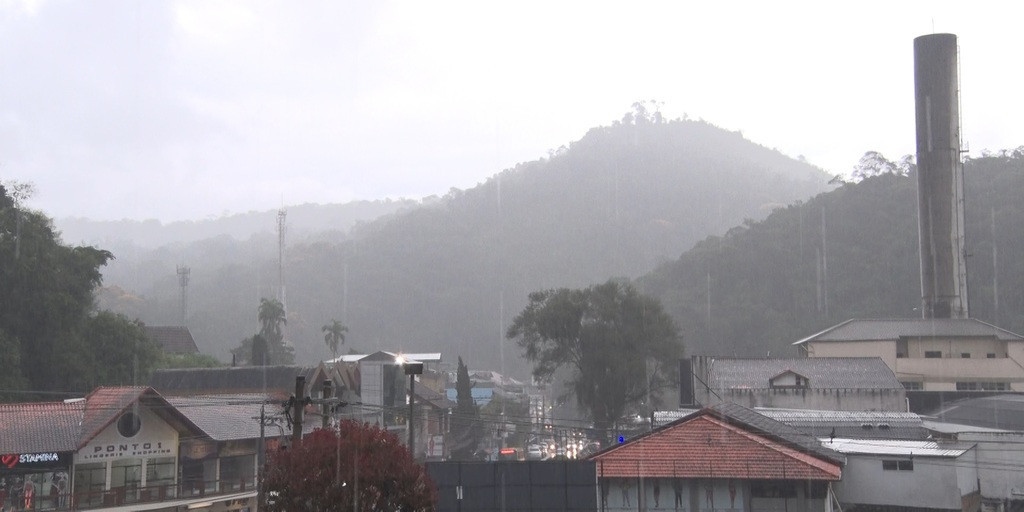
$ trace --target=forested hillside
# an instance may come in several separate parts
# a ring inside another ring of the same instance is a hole
[[[888,172],[843,186],[805,202],[777,210],[762,222],[746,223],[722,235],[707,238],[674,262],[663,265],[639,280],[640,289],[659,298],[680,325],[689,354],[754,356],[765,355],[793,356],[792,342],[850,318],[919,317],[920,282],[919,273],[916,176],[910,167],[905,174]],[[967,161],[965,173],[969,299],[971,316],[1016,332],[1024,332],[1024,228],[1024,210],[1019,197],[1024,188],[1024,149]],[[899,165],[887,165],[888,170],[899,170]],[[993,268],[998,268],[998,281],[994,280]]]
[[[503,349],[510,371],[519,358],[510,344],[502,342],[506,325],[526,303],[528,293],[545,287],[584,286],[616,276],[636,277],[678,256],[700,239],[722,232],[748,218],[761,219],[774,207],[807,198],[827,188],[825,172],[701,121],[666,121],[640,116],[590,131],[583,138],[541,160],[517,165],[466,191],[454,189],[438,201],[360,226],[344,241],[325,239],[288,244],[285,268],[287,319],[286,334],[301,362],[328,356],[320,327],[337,318],[349,327],[346,345],[364,351],[383,349],[443,352],[448,359],[460,355],[476,367],[499,367]],[[244,244],[218,238],[195,244],[195,254],[236,254],[234,261],[207,266],[206,257],[188,262],[192,270],[188,322],[202,348],[226,360],[230,349],[257,330],[256,311],[260,296],[273,297],[277,290],[276,239],[253,239]],[[173,263],[148,267],[156,253],[133,255],[146,276],[163,276],[152,287],[124,286],[119,279],[108,278],[104,301],[152,324],[178,322],[179,301]]]

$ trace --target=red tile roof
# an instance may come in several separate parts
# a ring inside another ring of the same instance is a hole
[[[85,401],[68,402],[16,403],[0,404],[0,454],[55,452],[65,452],[77,450],[80,431],[79,425],[85,408]]]
[[[96,389],[86,397],[86,405],[81,424],[80,447],[85,445],[94,437],[109,425],[115,421],[125,409],[137,401],[150,388],[142,387],[102,387]]]
[[[599,477],[654,477],[762,479],[840,480],[840,465],[750,431],[707,412],[696,415],[595,455],[590,459],[596,462]]]

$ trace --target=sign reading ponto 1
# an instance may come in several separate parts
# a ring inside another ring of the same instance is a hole
[[[83,460],[105,459],[129,457],[142,457],[152,455],[160,455],[171,454],[173,450],[163,445],[171,443],[166,443],[158,441],[151,442],[117,443],[96,444],[88,447],[84,450],[80,452]]]

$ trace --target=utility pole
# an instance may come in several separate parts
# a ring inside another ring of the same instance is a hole
[[[296,377],[296,381],[295,394],[293,404],[293,420],[292,443],[293,450],[301,443],[303,428],[303,417],[304,407],[307,401],[305,394],[305,377],[300,375]]]
[[[331,407],[330,403],[332,394],[332,381],[329,379],[325,379],[323,383],[321,404],[322,410],[322,428],[327,429],[329,426],[329,415]]]

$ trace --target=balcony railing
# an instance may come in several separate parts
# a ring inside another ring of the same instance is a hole
[[[24,495],[18,496],[8,496],[0,506],[7,510],[57,511],[70,510],[83,510],[180,500],[220,496],[255,490],[257,482],[254,476],[249,478],[217,481],[184,481],[178,484],[157,485],[144,487],[130,486],[117,487],[106,490],[59,494],[36,495],[26,499]]]

